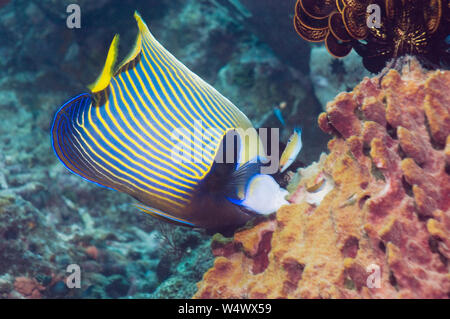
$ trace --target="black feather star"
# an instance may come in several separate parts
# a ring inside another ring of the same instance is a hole
[[[324,41],[329,53],[336,57],[345,57],[353,48],[363,59],[363,63],[367,70],[377,73],[383,69],[388,61],[407,55],[416,56],[424,66],[429,68],[446,67],[450,66],[450,45],[448,40],[450,32],[450,0],[298,0],[295,9],[294,25],[297,32],[303,39],[312,42],[320,42]],[[376,5],[380,10],[379,26],[370,26],[367,22],[373,13],[367,8],[371,5]]]

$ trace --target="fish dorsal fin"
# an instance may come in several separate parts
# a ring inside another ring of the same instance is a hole
[[[118,54],[119,39],[119,35],[117,33],[114,37],[109,49],[107,57],[105,64],[101,73],[97,79],[94,83],[88,86],[92,93],[98,93],[106,89],[109,85],[114,73],[114,67],[116,63]]]
[[[128,69],[138,59],[140,54],[142,50],[142,34],[149,33],[148,29],[139,14],[140,13],[135,12],[135,18],[137,22],[140,31],[137,36],[134,47],[119,65],[115,67],[117,61],[118,53],[119,41],[120,37],[118,33],[115,35],[109,49],[108,53],[107,58],[102,71],[96,81],[92,84],[88,86],[92,93],[97,93],[102,91],[106,89],[109,85],[111,81],[112,77]]]
[[[191,87],[197,87],[193,90],[209,96],[205,101],[206,104],[212,104],[221,105],[221,107],[226,109],[227,115],[231,117],[234,122],[236,127],[240,127],[245,129],[253,127],[253,126],[247,117],[230,101],[196,74],[190,70],[181,62],[160,44],[150,31],[147,25],[138,12],[136,12],[134,16],[137,22],[141,39],[141,51],[146,51],[148,55],[157,60],[162,57],[164,61],[158,61],[162,65],[177,68],[177,71],[175,76],[180,75],[182,79],[186,81]]]
[[[128,69],[133,67],[138,62],[140,55],[142,51],[142,31],[144,28],[144,26],[142,26],[143,22],[138,12],[135,12],[134,16],[138,24],[138,26],[140,31],[138,34],[133,48],[127,56],[119,65],[116,69],[115,75],[116,75]]]

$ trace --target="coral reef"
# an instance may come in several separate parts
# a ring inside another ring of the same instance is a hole
[[[289,184],[291,205],[284,206],[273,216],[235,234],[234,238],[226,240],[215,240],[212,247],[216,258],[214,264],[199,283],[195,298],[448,298],[450,290],[450,275],[448,259],[450,255],[450,179],[449,175],[450,89],[450,72],[441,70],[425,72],[415,59],[410,61],[401,72],[390,70],[381,78],[365,78],[352,92],[339,94],[327,107],[327,111],[318,118],[322,130],[335,136],[328,144],[330,154],[322,156],[319,162],[298,171]]]
[[[38,283],[36,279],[32,279],[24,277],[18,277],[15,279],[14,286],[15,290],[23,296],[27,298],[34,299],[39,299],[42,297],[41,292],[45,289],[42,285]]]

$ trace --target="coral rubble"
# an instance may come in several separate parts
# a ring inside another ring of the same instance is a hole
[[[449,208],[450,122],[450,71],[424,71],[414,59],[400,73],[392,69],[382,78],[365,78],[351,93],[342,93],[327,105],[327,111],[318,118],[322,130],[335,136],[328,144],[330,153],[308,168],[299,170],[289,185],[291,205],[282,207],[275,216],[254,226],[237,232],[232,240],[213,241],[213,250],[216,257],[214,265],[204,276],[194,298],[448,298],[450,290],[450,276],[448,260],[450,256],[450,212]],[[306,201],[316,193],[323,193],[314,201]]]

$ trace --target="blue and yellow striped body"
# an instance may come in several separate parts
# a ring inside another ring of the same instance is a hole
[[[241,111],[213,88],[189,70],[158,43],[137,13],[139,32],[135,47],[115,72],[111,71],[115,62],[118,38],[114,39],[103,73],[91,88],[93,94],[82,94],[64,104],[56,114],[52,130],[53,147],[58,157],[70,171],[94,183],[129,194],[146,206],[137,206],[154,216],[161,217],[186,225],[210,228],[212,224],[220,222],[212,211],[206,212],[219,206],[232,212],[221,212],[229,218],[241,222],[248,219],[248,215],[212,193],[213,200],[202,198],[198,188],[212,172],[215,157],[224,136],[235,128],[252,129],[251,123]],[[257,155],[248,151],[243,158],[249,160]],[[187,154],[193,155],[183,160],[173,154]]]

